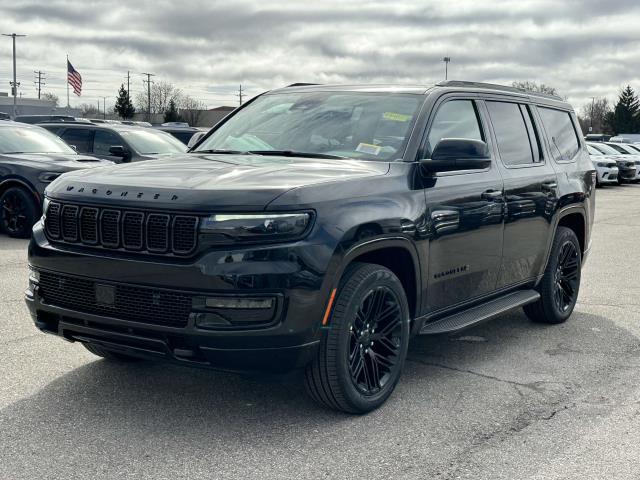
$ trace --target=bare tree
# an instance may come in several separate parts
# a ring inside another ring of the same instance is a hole
[[[98,115],[102,115],[102,111],[98,110],[96,106],[92,104],[82,103],[79,107],[82,117],[93,117]]]
[[[174,86],[172,83],[164,81],[159,81],[151,85],[151,113],[155,114],[159,113],[163,114],[168,110],[169,104],[172,100],[176,105],[180,105],[183,95],[182,91]],[[137,111],[148,112],[148,95],[146,91],[144,92],[140,91],[136,96],[136,107]]]
[[[197,126],[203,114],[206,109],[206,105],[203,102],[193,98],[186,94],[182,99],[180,106],[180,114],[182,118],[192,126]]]
[[[514,81],[511,86],[533,92],[543,93],[547,94],[558,95],[557,88],[549,86],[542,83],[538,84],[534,81]]]
[[[41,99],[51,101],[53,101],[55,106],[57,107],[59,103],[59,97],[53,93],[49,92],[46,92],[41,94]]]
[[[591,102],[584,104],[580,110],[579,119],[581,127],[584,133],[611,133],[607,120],[608,115],[612,112],[612,108],[607,98],[605,97],[599,97],[601,98],[596,98]]]

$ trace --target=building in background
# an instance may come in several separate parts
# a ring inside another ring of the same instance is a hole
[[[41,115],[60,114],[76,116],[80,115],[80,109],[61,107],[56,107],[55,102],[48,100],[33,98],[17,97],[17,115]],[[13,97],[4,92],[0,92],[0,112],[11,114],[13,107]]]

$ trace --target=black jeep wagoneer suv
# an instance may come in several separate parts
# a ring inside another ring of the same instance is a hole
[[[326,406],[353,413],[370,411],[388,399],[400,377],[411,336],[454,332],[519,306],[537,322],[561,323],[570,316],[577,300],[582,265],[589,250],[595,198],[595,173],[572,108],[560,98],[492,85],[449,81],[432,87],[368,86],[294,86],[261,94],[218,124],[187,154],[146,162],[93,169],[64,175],[47,187],[45,216],[35,225],[29,251],[31,271],[26,300],[38,329],[82,344],[94,354],[114,360],[165,359],[181,364],[247,372],[303,370],[309,394]]]

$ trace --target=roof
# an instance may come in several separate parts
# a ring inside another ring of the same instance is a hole
[[[37,124],[37,126],[45,126],[68,127],[78,126],[83,128],[102,129],[106,130],[127,131],[135,130],[136,131],[143,129],[148,129],[148,127],[144,127],[136,125],[114,124],[105,123],[79,122],[42,122]]]
[[[348,85],[311,85],[293,84],[290,86],[273,90],[270,92],[301,92],[334,91],[366,92],[375,93],[377,92],[394,93],[425,94],[435,88],[440,88],[452,90],[467,90],[476,92],[481,91],[488,93],[504,93],[524,97],[549,100],[567,105],[567,104],[560,96],[555,95],[529,91],[515,87],[479,82],[450,80],[441,82],[431,86],[425,85],[395,85],[391,84],[369,85],[364,84]]]

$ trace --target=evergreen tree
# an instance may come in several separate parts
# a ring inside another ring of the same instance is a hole
[[[173,99],[169,101],[168,109],[164,114],[164,121],[167,122],[176,122],[181,121],[181,118],[178,112],[175,101]]]
[[[129,94],[122,84],[119,90],[118,95],[114,109],[119,116],[124,119],[133,118],[135,112],[135,108],[132,103],[130,99]]]
[[[633,89],[629,86],[623,89],[613,112],[609,113],[607,117],[607,122],[613,132],[617,134],[628,133],[640,133],[640,103]]]

